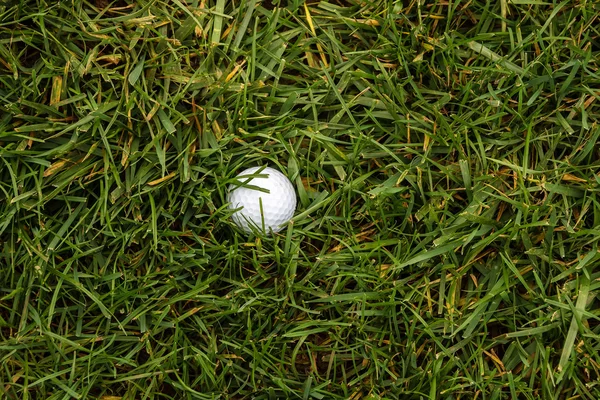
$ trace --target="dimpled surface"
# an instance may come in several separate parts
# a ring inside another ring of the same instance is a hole
[[[266,233],[279,231],[285,227],[283,225],[293,217],[297,202],[295,191],[289,179],[280,172],[272,168],[267,167],[260,171],[261,167],[252,167],[241,172],[236,179],[241,183],[269,190],[269,194],[252,188],[230,185],[227,199],[231,209],[243,208],[232,215],[233,221],[247,233],[251,232],[250,224],[262,231],[263,221]],[[254,174],[267,175],[269,177],[256,177],[247,182],[248,178],[243,177]],[[263,215],[261,216],[261,202]]]

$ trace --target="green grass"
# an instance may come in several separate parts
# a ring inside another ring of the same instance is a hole
[[[600,399],[600,252],[600,6],[597,1],[408,1],[386,0],[275,1],[239,0],[87,0],[53,1],[14,0],[0,2],[0,398],[12,399],[528,399]],[[293,225],[274,237],[247,237],[234,228],[225,198],[227,186],[243,167],[267,164],[281,169],[294,183],[300,200]]]

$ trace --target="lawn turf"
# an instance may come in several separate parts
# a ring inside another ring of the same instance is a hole
[[[82,1],[9,0],[0,2],[0,397],[8,399],[511,399],[600,399],[599,317],[600,163],[600,4],[596,1],[446,1],[336,0],[324,1],[190,0]],[[258,164],[279,167],[294,183],[300,202],[292,225],[274,237],[248,237],[234,228],[225,198],[228,185],[240,169]]]

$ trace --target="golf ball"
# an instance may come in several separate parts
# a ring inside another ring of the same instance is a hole
[[[292,218],[297,202],[295,191],[289,179],[279,171],[269,167],[252,167],[241,172],[237,177],[238,182],[244,186],[230,185],[227,199],[230,209],[240,209],[233,214],[232,218],[235,224],[248,233],[252,232],[251,225],[264,233],[277,232],[284,228],[284,224]],[[257,189],[255,188],[267,189],[268,193]],[[251,175],[262,175],[253,178]]]

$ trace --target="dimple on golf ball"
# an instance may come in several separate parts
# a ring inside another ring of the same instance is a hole
[[[266,233],[279,231],[286,226],[282,225],[286,223],[293,217],[297,202],[295,191],[289,179],[279,171],[269,167],[252,167],[241,172],[237,177],[238,182],[245,186],[230,185],[227,199],[230,209],[242,208],[232,215],[233,222],[248,234],[252,231],[251,226]],[[248,186],[247,185],[268,190],[268,193]],[[255,177],[250,176],[255,174],[262,175]]]

